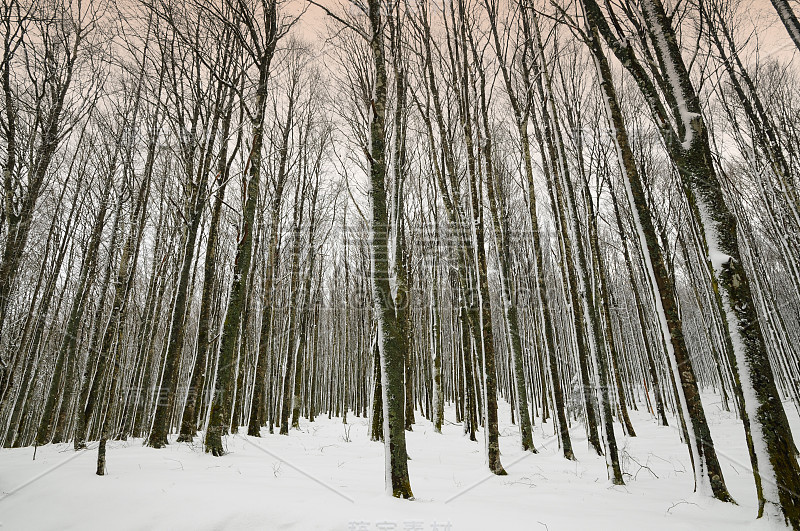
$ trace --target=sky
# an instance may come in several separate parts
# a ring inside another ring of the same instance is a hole
[[[767,56],[778,55],[787,57],[796,51],[792,42],[777,16],[770,0],[742,0],[741,10],[743,17],[743,27],[737,28],[742,34],[750,32],[754,27],[758,29],[760,44],[760,52],[762,59]],[[293,12],[299,12],[305,5],[307,9],[298,26],[298,32],[311,41],[315,41],[321,38],[320,34],[324,29],[327,16],[322,9],[303,0],[290,0],[286,7]],[[336,13],[348,5],[348,0],[316,0]],[[796,0],[790,0],[797,13],[800,8],[800,3]]]

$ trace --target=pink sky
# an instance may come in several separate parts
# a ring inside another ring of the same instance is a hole
[[[785,29],[781,24],[769,0],[742,0],[741,10],[747,10],[751,17],[745,17],[747,21],[757,28],[760,40],[760,54],[762,58],[774,54],[787,55],[795,53],[794,46]],[[308,40],[315,41],[319,38],[319,33],[324,30],[327,17],[322,9],[309,3],[305,0],[291,0],[284,8],[292,12],[298,12],[306,5],[307,9],[296,30]],[[349,2],[348,0],[315,0],[336,12],[345,9]],[[742,34],[752,28],[739,28]]]

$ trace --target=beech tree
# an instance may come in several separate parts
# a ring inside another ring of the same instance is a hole
[[[204,443],[207,452],[220,457],[224,452],[221,436],[229,430],[233,392],[232,372],[240,330],[246,288],[251,266],[255,213],[260,189],[261,167],[268,85],[273,57],[278,41],[288,30],[287,23],[281,19],[276,0],[264,0],[255,6],[248,6],[241,2],[226,6],[214,14],[218,23],[231,25],[239,47],[245,52],[256,73],[255,92],[255,101],[252,108],[246,111],[252,127],[250,147],[246,166],[248,170],[242,217],[234,262],[233,278],[221,336],[214,387],[215,391]]]
[[[748,278],[740,252],[736,218],[726,204],[711,152],[708,130],[703,119],[701,101],[692,84],[673,28],[660,0],[649,0],[642,3],[640,12],[647,25],[647,34],[663,74],[655,84],[634,54],[630,44],[624,45],[613,32],[597,4],[591,0],[586,0],[584,4],[588,18],[599,30],[612,50],[630,73],[645,96],[657,122],[665,145],[687,190],[689,203],[704,232],[704,244],[707,260],[712,266],[722,288],[722,301],[738,367],[744,374],[745,395],[755,398],[744,403],[749,417],[755,420],[756,449],[753,466],[760,489],[759,517],[766,511],[780,510],[788,522],[798,527],[798,501],[794,494],[800,478],[800,468],[792,456],[793,441],[784,410],[778,395]],[[706,464],[701,456],[695,457],[695,466],[708,466],[714,495],[721,499],[729,499],[715,458],[706,452]],[[694,421],[699,420],[701,409],[698,399]],[[698,432],[698,440],[708,440]]]

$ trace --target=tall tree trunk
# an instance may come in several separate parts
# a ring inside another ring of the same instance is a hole
[[[405,405],[404,380],[404,353],[398,346],[402,330],[398,323],[389,281],[388,222],[386,188],[386,155],[385,122],[387,91],[387,79],[385,59],[381,0],[368,0],[370,27],[370,47],[372,54],[374,73],[374,90],[371,105],[369,165],[370,169],[370,196],[372,208],[371,232],[372,236],[372,286],[378,325],[378,344],[380,355],[386,465],[386,488],[395,498],[413,498],[408,473],[404,412]]]
[[[608,112],[608,117],[613,129],[626,189],[642,249],[650,279],[653,284],[653,292],[658,294],[656,305],[663,336],[669,339],[666,343],[671,370],[680,380],[680,389],[677,393],[683,418],[686,423],[690,454],[694,464],[696,488],[702,490],[707,484],[716,498],[725,501],[733,501],[726,487],[705,416],[696,380],[684,337],[671,277],[668,273],[639,175],[613,85],[610,68],[600,44],[598,32],[605,20],[593,0],[583,0],[590,25],[591,50],[594,54]]]

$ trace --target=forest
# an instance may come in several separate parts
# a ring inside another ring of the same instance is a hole
[[[800,4],[793,0],[0,0],[0,447],[0,523],[15,529],[106,529],[127,489],[136,489],[136,516],[121,529],[488,529],[478,513],[492,507],[495,528],[521,529],[589,527],[614,528],[800,529],[800,452],[792,434],[800,425]],[[170,511],[158,489],[176,481],[211,520],[135,520]],[[239,514],[230,466],[249,471],[247,512],[268,500],[290,500],[243,520],[224,520],[225,511]],[[344,513],[325,521],[332,493],[351,501],[364,495],[379,513]],[[444,478],[488,505],[449,505]],[[567,512],[586,499],[585,517],[546,525],[547,512]],[[35,503],[56,503],[60,520],[37,520]],[[150,468],[178,462],[184,480]],[[647,525],[624,511],[642,502],[641,517],[658,512]]]

